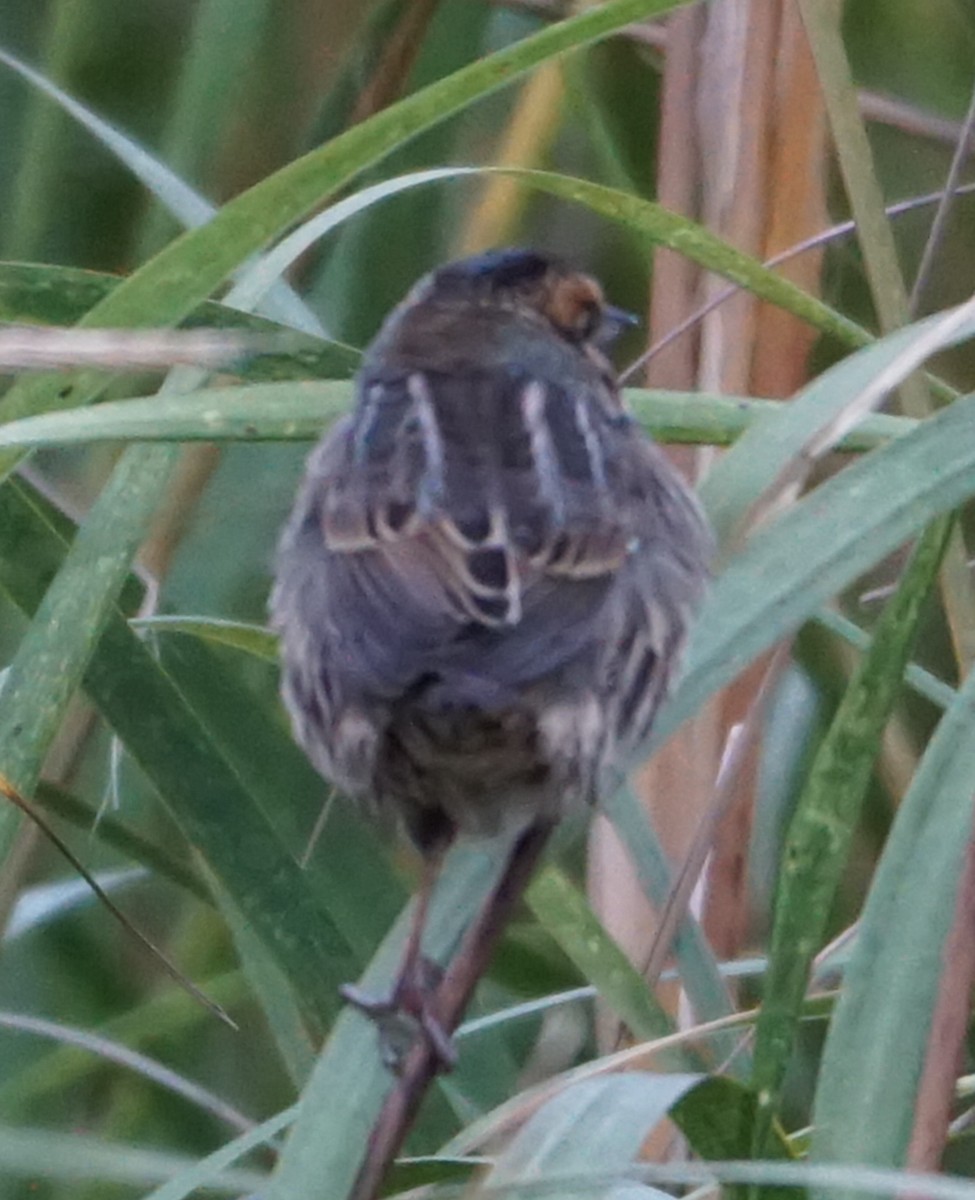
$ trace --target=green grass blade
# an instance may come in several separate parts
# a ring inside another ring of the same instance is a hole
[[[242,774],[186,696],[195,684],[187,671],[182,677],[162,667],[119,615],[110,615],[85,674],[85,687],[156,788],[188,838],[203,855],[270,950],[301,999],[305,1017],[320,1031],[328,1026],[337,1009],[336,985],[356,973],[356,957],[312,883],[313,875],[297,866]],[[0,584],[25,612],[31,613],[41,601],[45,575],[66,551],[57,524],[10,482],[0,490]],[[28,541],[33,550],[29,564],[17,550]]]
[[[136,1187],[151,1186],[193,1168],[194,1160],[187,1156],[116,1142],[112,1143],[88,1136],[0,1126],[0,1178],[21,1178],[26,1182],[40,1179],[59,1180],[76,1188],[84,1180],[94,1180],[101,1184],[116,1183]],[[208,1185],[220,1194],[234,1196],[260,1188],[266,1178],[259,1172],[239,1168],[225,1171]]]
[[[633,863],[639,882],[651,903],[661,909],[666,902],[673,884],[673,872],[663,848],[631,788],[623,787],[605,803],[604,810],[614,826]],[[711,948],[697,920],[688,913],[679,924],[674,938],[673,949],[681,980],[698,1021],[712,1021],[726,1016],[733,1011],[732,1001]],[[741,1074],[749,1065],[749,1052],[741,1048],[741,1039],[732,1032],[714,1036],[715,1059],[729,1062],[728,1070],[733,1074]]]
[[[25,798],[31,797],[45,756],[128,574],[129,565],[154,513],[160,492],[175,462],[176,448],[161,445],[129,448],[91,511],[48,590],[0,685],[0,792],[8,788]],[[0,862],[4,858],[19,815],[8,809],[0,818]]]
[[[623,1176],[651,1131],[701,1079],[693,1074],[654,1074],[647,1072],[631,1072],[580,1083],[565,1089],[535,1112],[498,1156],[484,1180],[489,1189],[504,1188],[506,1197],[528,1199],[534,1189],[521,1189],[518,1184],[561,1176],[581,1178],[594,1171],[603,1182],[616,1169]],[[609,1200],[613,1189],[593,1184],[584,1191],[595,1200]]]
[[[790,633],[872,565],[913,536],[932,519],[957,507],[975,492],[975,452],[970,435],[975,399],[967,396],[923,423],[916,431],[869,454],[823,484],[777,520],[759,530],[719,576],[706,599],[691,636],[686,675],[657,720],[651,745],[660,744],[713,693],[737,676],[751,660]]]
[[[787,404],[781,404],[763,420],[757,421],[729,454],[720,459],[701,487],[702,496],[719,537],[726,539],[761,493],[794,461],[823,429],[829,427],[850,405],[867,397],[874,406],[914,369],[939,350],[971,337],[975,331],[971,318],[959,323],[969,305],[959,309],[936,315],[890,335],[825,372]]]
[[[262,353],[234,366],[234,375],[255,382],[309,378],[348,379],[356,370],[360,360],[360,351],[346,344],[299,333],[273,321],[208,300],[200,305],[182,322],[183,328],[210,328],[245,331],[255,334],[257,340],[280,337],[287,347],[278,353]],[[60,325],[73,325],[121,284],[119,277],[77,268],[37,264],[0,262],[0,321]]]
[[[877,623],[870,649],[851,678],[828,731],[820,745],[786,836],[776,899],[764,998],[757,1028],[753,1082],[759,1100],[753,1153],[758,1159],[765,1156],[815,954],[822,948],[835,896],[848,861],[883,730],[899,694],[904,671],[928,595],[941,564],[952,525],[952,517],[942,517],[925,530],[896,591]]]
[[[474,63],[404,99],[293,162],[227,203],[206,225],[185,233],[122,283],[82,319],[83,326],[132,326],[178,323],[230,275],[235,268],[369,166],[412,137],[517,78],[541,62],[607,36],[631,22],[679,8],[685,0],[614,0],[559,22]],[[42,376],[19,384],[6,396],[5,409],[10,419],[90,402],[105,386],[105,373],[88,371],[65,377]],[[10,468],[18,456],[0,454],[0,471]]]
[[[550,865],[535,877],[526,892],[526,902],[538,920],[580,970],[585,978],[597,988],[601,997],[639,1040],[647,1041],[665,1037],[674,1032],[673,1023],[648,987],[644,979],[604,928],[581,893],[562,871]],[[674,1070],[694,1071],[702,1068],[701,1061],[689,1050],[680,1048],[660,1055],[663,1066]]]
[[[815,1098],[812,1157],[819,1162],[898,1166],[904,1163],[913,1123],[917,1089],[926,1055],[932,1015],[941,987],[946,941],[954,919],[959,882],[972,833],[972,797],[975,774],[975,673],[969,675],[952,706],[942,718],[897,814],[863,911],[857,947],[845,972],[845,984],[830,1025]]]
[[[133,629],[151,632],[155,635],[180,634],[194,636],[212,645],[227,646],[268,662],[274,663],[278,662],[278,644],[276,635],[265,626],[216,618],[168,615],[131,619],[130,624]]]
[[[238,1160],[255,1149],[266,1145],[293,1122],[297,1114],[297,1106],[293,1106],[269,1119],[253,1130],[234,1139],[214,1152],[188,1167],[148,1194],[143,1200],[184,1200],[204,1188],[211,1189],[218,1183],[224,1172]]]
[[[170,440],[238,441],[312,439],[352,405],[353,385],[337,382],[296,382],[256,384],[240,387],[205,388],[186,395],[165,395],[106,402],[93,407],[39,415],[0,425],[0,447],[35,448],[110,440],[133,441]],[[775,402],[706,394],[626,389],[628,407],[643,427],[659,442],[725,445],[784,407]],[[918,427],[913,419],[875,413],[842,441],[839,450],[861,453]]]

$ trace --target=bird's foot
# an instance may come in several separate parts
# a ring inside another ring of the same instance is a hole
[[[420,956],[412,970],[402,973],[389,996],[374,996],[351,984],[344,985],[339,989],[343,999],[370,1018],[378,1026],[382,1061],[393,1073],[399,1073],[402,1063],[419,1038],[424,1038],[435,1057],[439,1071],[451,1071],[456,1064],[457,1054],[452,1038],[443,1026],[435,1009],[436,990],[442,976],[442,968],[431,960]]]

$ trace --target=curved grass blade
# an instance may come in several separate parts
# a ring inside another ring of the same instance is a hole
[[[42,762],[127,577],[129,565],[155,511],[160,490],[175,462],[176,447],[159,445],[129,448],[96,502],[44,597],[0,684],[0,793],[28,802],[40,775]],[[5,858],[12,834],[20,825],[9,808],[0,815],[0,862]]]
[[[179,988],[172,987],[152,996],[136,1008],[106,1022],[95,1029],[96,1035],[122,1044],[130,1050],[191,1031],[209,1018],[198,1004]],[[24,1112],[27,1105],[62,1092],[90,1076],[97,1064],[87,1050],[69,1045],[62,1045],[33,1059],[21,1069],[8,1073],[0,1084],[0,1111],[11,1114]],[[205,981],[206,991],[226,1008],[233,1008],[248,1001],[247,987],[241,971],[234,971]]]
[[[947,937],[954,918],[959,880],[972,835],[972,796],[975,789],[975,673],[971,673],[938,726],[896,817],[863,911],[857,946],[846,969],[844,986],[827,1037],[815,1099],[812,1157],[819,1162],[897,1166],[905,1161],[933,1010],[939,993]]]
[[[273,321],[212,301],[207,301],[197,306],[180,325],[185,329],[208,328],[252,333],[258,338],[287,339],[287,348],[278,353],[263,353],[235,365],[234,375],[257,383],[302,378],[349,379],[357,368],[361,354],[352,346],[299,333]],[[21,263],[0,262],[0,321],[67,326],[76,323],[92,308],[109,296],[123,281],[117,276],[71,267]]]
[[[487,166],[438,168],[404,174],[362,189],[302,223],[255,264],[228,297],[228,302],[252,307],[269,285],[315,244],[343,222],[400,193],[429,184],[473,178],[505,177],[522,187],[539,190],[584,207],[641,235],[655,244],[668,247],[728,279],[757,296],[779,306],[850,347],[858,349],[874,341],[870,333],[801,288],[690,219],[632,193],[564,174],[523,168]]]
[[[799,393],[789,404],[777,404],[775,411],[753,425],[732,452],[717,462],[700,490],[719,537],[726,539],[765,490],[783,478],[797,464],[807,464],[850,431],[850,426],[933,353],[975,335],[974,301],[950,312],[938,314],[885,337],[876,344],[833,367]]]
[[[873,340],[869,332],[797,286],[694,222],[655,203],[618,189],[550,172],[494,168],[498,173],[509,174],[526,184],[571,202],[581,204],[593,212],[620,223],[647,237],[656,245],[665,245],[704,267],[719,274],[754,294],[792,313],[851,348],[865,347]]]
[[[884,728],[900,692],[902,678],[926,600],[941,564],[952,526],[951,516],[938,519],[922,535],[898,588],[877,623],[869,651],[850,680],[827,733],[820,744],[786,836],[776,898],[764,998],[757,1027],[753,1085],[759,1099],[752,1152],[755,1158],[765,1157],[813,960],[825,940],[829,916],[849,857]]]
[[[0,447],[36,448],[108,440],[238,441],[312,439],[352,405],[352,384],[297,382],[258,384],[241,387],[204,388],[187,395],[166,395],[105,402],[94,407],[67,410],[0,424]],[[784,407],[778,402],[705,394],[627,389],[624,394],[631,413],[658,442],[729,445],[747,430]],[[863,452],[918,427],[914,419],[876,413],[867,418],[838,447],[845,452]]]
[[[269,662],[276,663],[278,658],[277,637],[270,629],[259,625],[216,618],[160,615],[151,617],[133,619],[129,622],[133,629],[147,631],[157,634],[180,634],[194,636],[214,645],[228,646]]]
[[[22,888],[7,918],[0,943],[6,946],[96,902],[97,896],[80,875],[74,878],[69,877]],[[145,869],[137,867],[102,870],[93,873],[99,888],[110,896],[119,895],[145,882],[150,877]]]
[[[42,1179],[59,1180],[76,1188],[84,1180],[98,1181],[102,1185],[114,1183],[137,1187],[151,1186],[192,1169],[196,1162],[189,1157],[119,1142],[109,1142],[85,1135],[0,1126],[0,1178],[20,1178],[26,1181]],[[224,1171],[209,1182],[210,1188],[223,1195],[236,1196],[259,1189],[267,1179],[260,1172],[238,1168]]]
[[[961,504],[975,492],[975,449],[969,432],[975,411],[975,396],[967,396],[931,418],[914,431],[859,460],[812,492],[776,521],[759,529],[719,576],[706,599],[691,636],[686,675],[658,718],[650,745],[658,745],[709,696],[737,676],[748,663],[815,614],[820,607],[880,559],[913,536],[931,520]]]
[[[298,994],[307,1020],[320,1031],[328,1026],[338,1006],[335,986],[355,973],[356,960],[332,913],[313,888],[313,873],[301,871],[256,800],[252,788],[186,696],[192,681],[190,673],[161,666],[119,615],[111,614],[85,673],[84,685],[161,795],[192,844],[199,849],[258,932]],[[49,511],[30,502],[19,486],[8,482],[0,491],[0,585],[25,612],[32,613],[43,596],[45,576],[66,552],[57,521]],[[26,541],[32,546],[30,560],[17,551]]]
[[[87,1054],[129,1070],[181,1097],[239,1132],[251,1131],[256,1123],[230,1104],[206,1088],[163,1064],[120,1043],[82,1028],[44,1019],[28,1014],[0,1011],[0,1028],[31,1034],[81,1049]]]
[[[40,73],[0,47],[0,62],[44,94],[89,132],[127,168],[183,227],[193,229],[206,224],[218,210],[167,166],[132,139],[93,112]],[[319,321],[285,282],[276,279],[265,307],[265,314],[306,333],[324,336],[324,331]]]
[[[612,0],[547,27],[416,92],[291,163],[224,205],[206,225],[185,233],[127,279],[82,318],[84,327],[177,324],[250,256],[365,169],[410,138],[526,73],[537,64],[605,37],[629,23],[679,7],[687,0]],[[46,375],[19,384],[6,396],[5,409],[10,419],[91,402],[105,386],[105,374],[91,371],[53,379]],[[0,474],[16,461],[16,454],[0,455]]]
[[[505,1195],[518,1200],[532,1194],[518,1185],[544,1179],[551,1175],[575,1176],[582,1180],[587,1172],[597,1172],[602,1181],[616,1169],[623,1178],[650,1132],[701,1079],[699,1075],[659,1074],[633,1072],[580,1083],[565,1089],[537,1111],[499,1155],[483,1179],[489,1189],[505,1187]],[[612,1189],[594,1185],[585,1192],[595,1200],[609,1200]]]
[[[534,878],[525,895],[526,902],[540,923],[563,949],[589,982],[595,985],[601,997],[639,1040],[665,1038],[674,1031],[673,1024],[638,971],[606,931],[582,895],[566,876],[554,866],[548,866]],[[673,1053],[661,1055],[661,1065],[674,1070],[694,1071],[702,1068],[701,1060],[693,1051],[680,1047]]]

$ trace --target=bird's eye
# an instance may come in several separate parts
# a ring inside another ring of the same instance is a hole
[[[595,337],[602,324],[602,306],[596,300],[587,300],[580,304],[575,324],[575,330],[577,337],[581,340],[588,340]]]

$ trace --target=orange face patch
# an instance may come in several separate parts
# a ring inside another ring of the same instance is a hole
[[[554,281],[544,307],[544,311],[553,324],[570,335],[581,339],[592,335],[598,326],[604,298],[600,285],[588,275],[575,274]]]

